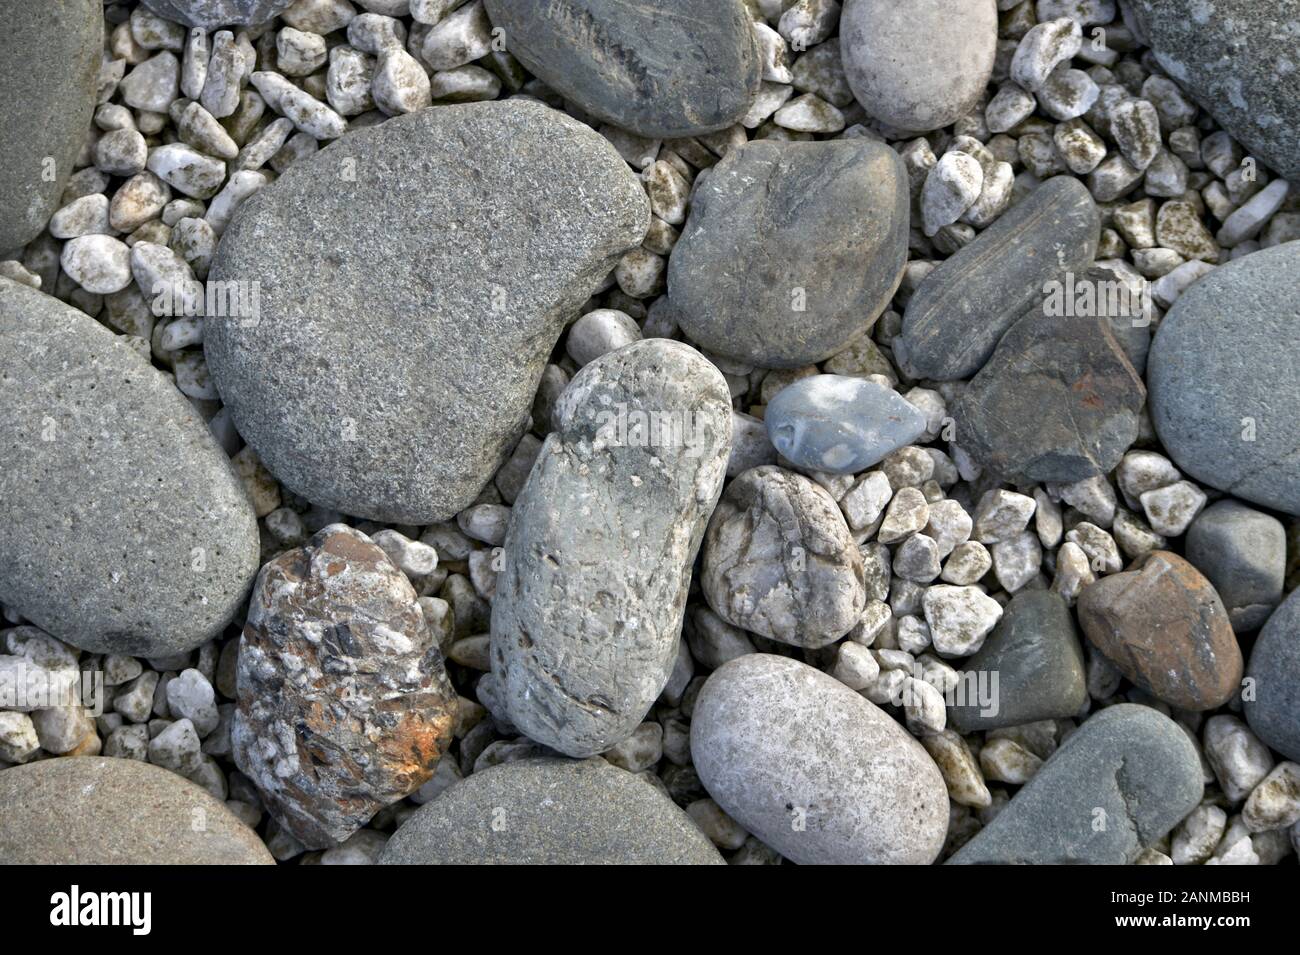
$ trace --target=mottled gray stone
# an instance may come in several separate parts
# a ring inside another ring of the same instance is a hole
[[[963,734],[1006,726],[1016,726],[1047,719],[1073,718],[1088,700],[1084,659],[1078,633],[1068,606],[1059,595],[1043,590],[1028,590],[1016,594],[980,650],[962,667],[963,673],[988,674],[986,686],[992,687],[992,674],[997,674],[996,712],[986,714],[972,695],[949,707],[949,724]]]
[[[882,710],[839,681],[803,663],[771,654],[749,654],[728,662],[711,675],[696,700],[691,726],[691,753],[696,769],[710,796],[744,828],[795,863],[870,864],[929,864],[941,850],[948,821],[948,795],[939,769],[918,742]]]
[[[1253,682],[1253,698],[1244,702],[1245,716],[1252,730],[1269,746],[1291,760],[1300,760],[1300,589],[1292,593],[1274,612],[1262,629],[1252,651],[1246,673],[1248,680]]]
[[[692,566],[707,522],[720,494],[730,449],[732,421],[728,388],[720,372],[690,346],[664,339],[649,339],[599,357],[576,375],[556,405],[555,423],[514,506],[492,609],[491,665],[507,699],[511,721],[530,737],[570,756],[601,753],[633,733],[667,682],[675,661]]]
[[[103,32],[103,6],[98,0],[67,0],[57,3],[17,3],[6,5],[4,30],[0,31],[0,191],[0,254],[19,248],[37,236],[60,204],[63,190],[88,131],[95,102]]]
[[[1045,481],[1071,483],[1111,471],[1138,436],[1138,415],[1146,396],[1143,384],[1111,332],[1107,318],[1094,317],[1047,317],[1034,308],[1006,332],[990,360],[965,389],[954,411],[959,445],[982,465],[1005,480],[1026,483]]]
[[[695,187],[689,217],[668,263],[668,289],[682,329],[691,340],[713,352],[762,367],[794,368],[822,361],[871,328],[896,291],[906,262],[909,221],[907,178],[899,156],[883,144],[862,138],[819,142],[755,141],[729,152]]]
[[[1125,865],[1164,836],[1200,802],[1203,792],[1201,762],[1195,746],[1179,726],[1156,710],[1133,704],[1118,704],[1094,714],[1062,744],[1008,805],[949,861],[954,864],[1096,864]]]
[[[665,0],[644,4],[610,0],[487,0],[486,7],[494,25],[503,30],[507,48],[532,73],[586,112],[647,138],[692,136],[734,125],[748,110],[760,84],[761,65],[749,15],[742,0]]]
[[[210,371],[239,431],[281,483],[320,506],[376,520],[420,524],[448,519],[471,503],[522,434],[544,365],[566,322],[626,250],[639,244],[649,221],[649,206],[643,188],[609,143],[586,126],[533,101],[513,100],[428,109],[351,133],[329,148],[297,161],[276,181],[244,201],[222,238],[209,280],[260,283],[259,317],[206,320],[205,349]]]
[[[817,375],[801,379],[781,390],[767,406],[764,419],[771,442],[784,457],[799,466],[826,473],[847,474],[866,470],[899,448],[911,444],[927,429],[926,415],[889,387],[859,378],[835,375]]]
[[[1184,555],[1213,585],[1228,612],[1234,630],[1239,633],[1254,630],[1263,624],[1281,600],[1286,566],[1286,534],[1281,522],[1269,515],[1230,499],[1217,502],[1200,513],[1188,528]]]
[[[295,0],[143,0],[144,5],[166,19],[193,27],[209,30],[220,26],[259,24],[268,21],[292,4]]]
[[[0,771],[0,861],[9,864],[206,865],[275,864],[259,836],[206,791],[168,770],[131,759],[78,757],[47,760]]]
[[[710,521],[705,540],[700,583],[707,602],[721,618],[732,625],[792,645],[811,648],[823,647],[847,633],[859,621],[867,600],[864,563],[842,513],[830,494],[807,477],[775,466],[761,466],[741,474],[731,482]]]
[[[998,15],[995,0],[911,0],[905,4],[892,0],[845,0],[840,23],[840,44],[846,78],[858,102],[869,115],[897,129],[924,132],[950,125],[971,111],[988,84],[993,69],[998,35]]]
[[[104,326],[45,294],[0,278],[0,446],[6,449],[0,488],[0,600],[58,638],[89,651],[153,657],[186,651],[219,634],[238,610],[257,570],[260,543],[253,509],[229,461],[201,417],[170,380]]]
[[[1300,240],[1257,252],[1220,267],[1184,291],[1161,323],[1151,346],[1147,371],[1152,420],[1159,438],[1181,470],[1198,481],[1259,505],[1300,515],[1300,361],[1300,282]]]
[[[1139,30],[1154,51],[1156,62],[1233,136],[1284,177],[1294,182],[1300,175],[1300,72],[1297,68],[1297,51],[1300,47],[1300,0],[1213,0],[1189,5],[1185,0],[1133,0],[1129,5]]]
[[[894,340],[894,356],[903,372],[916,379],[953,380],[972,377],[988,360],[1004,333],[1036,302],[1044,299],[1047,284],[1072,271],[1081,276],[1093,262],[1100,231],[1100,217],[1095,203],[1081,181],[1065,175],[1045,181],[974,240],[930,271],[908,303],[904,316],[902,336]]]
[[[489,768],[456,783],[405,821],[386,845],[380,864],[721,864],[723,860],[711,843],[680,808],[640,777],[601,760],[524,759]]]

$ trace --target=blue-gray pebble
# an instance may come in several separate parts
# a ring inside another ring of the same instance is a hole
[[[1252,693],[1244,702],[1244,712],[1252,730],[1267,745],[1291,760],[1300,760],[1300,590],[1296,590],[1282,603],[1263,627],[1252,651],[1246,673]]]
[[[782,389],[767,406],[765,418],[769,438],[778,451],[793,464],[823,472],[843,474],[859,472],[877,463],[892,452],[915,441],[926,430],[926,415],[890,388],[863,379],[836,375],[818,375],[804,378]]]

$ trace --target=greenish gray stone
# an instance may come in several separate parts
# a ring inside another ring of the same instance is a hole
[[[668,264],[668,290],[681,327],[689,339],[712,352],[766,368],[796,368],[828,359],[872,326],[897,290],[907,258],[909,215],[907,179],[900,157],[884,144],[861,138],[818,142],[755,141],[731,151],[699,181],[693,193],[690,214]]]
[[[0,278],[0,446],[7,448],[0,484],[0,600],[54,636],[88,651],[155,657],[186,651],[220,634],[242,604],[258,568],[259,534],[253,508],[230,462],[201,417],[170,380],[106,327],[48,295]]]
[[[1300,761],[1300,589],[1293,592],[1274,612],[1261,630],[1250,657],[1245,676],[1253,686],[1252,698],[1244,700],[1244,710],[1248,723],[1259,738],[1287,759]]]
[[[1082,182],[1069,176],[1058,176],[1043,183],[955,254],[939,264],[925,277],[905,308],[902,335],[894,340],[894,356],[901,369],[913,379],[953,380],[971,377],[988,361],[1002,336],[1026,311],[1046,296],[1048,283],[1062,280],[1068,271],[1082,277],[1092,263],[1100,234],[1100,217],[1095,203]]]
[[[722,864],[722,857],[689,817],[651,784],[602,760],[525,759],[506,763],[476,773],[457,783],[409,818],[386,844],[380,864],[526,864],[549,865],[598,864]]]
[[[88,135],[95,101],[103,38],[103,7],[99,0],[61,0],[57,2],[21,2],[6,5],[4,30],[0,30],[0,183],[0,254],[21,248],[40,233],[57,207],[80,149]]]
[[[203,788],[169,771],[138,760],[94,757],[70,757],[45,760],[0,771],[0,863],[50,865],[273,865],[274,860],[258,835]]]
[[[379,521],[425,524],[448,519],[472,503],[524,431],[540,376],[563,327],[626,250],[640,244],[649,221],[649,204],[641,185],[609,143],[585,125],[534,101],[518,100],[431,108],[350,133],[327,148],[294,163],[278,180],[243,202],[221,240],[209,281],[257,283],[258,316],[207,319],[204,345],[209,369],[240,433],[280,482],[315,504]]]
[[[1068,606],[1059,595],[1043,590],[1024,590],[1014,596],[981,649],[961,668],[968,687],[975,687],[981,674],[988,674],[983,685],[992,688],[992,674],[996,674],[996,712],[989,712],[972,696],[957,700],[963,705],[949,706],[949,724],[963,734],[1008,726],[1016,726],[1047,719],[1074,718],[1088,701],[1085,664],[1078,632]]]
[[[1282,599],[1286,560],[1286,534],[1281,522],[1269,515],[1229,499],[1216,502],[1198,515],[1188,529],[1185,544],[1185,556],[1213,585],[1225,607],[1236,632],[1248,632],[1262,625]]]
[[[1300,241],[1293,241],[1240,258],[1214,270],[1184,292],[1162,321],[1151,346],[1146,373],[1152,421],[1160,440],[1181,469],[1198,481],[1245,500],[1300,516],[1300,361],[1300,282]]]
[[[493,24],[503,31],[507,49],[535,76],[588,113],[647,138],[692,136],[734,125],[747,112],[760,85],[761,69],[750,17],[741,0],[664,0],[643,4],[611,0],[487,0],[486,7]]]
[[[1155,844],[1199,804],[1204,791],[1200,758],[1194,744],[1178,725],[1156,710],[1135,704],[1117,704],[1093,714],[1060,747],[996,817],[948,861],[952,864],[1129,864],[1144,849]]]

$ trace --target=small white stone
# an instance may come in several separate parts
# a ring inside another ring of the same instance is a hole
[[[1010,78],[1026,90],[1036,92],[1045,84],[1057,65],[1067,61],[1080,51],[1082,44],[1082,31],[1078,22],[1068,18],[1060,18],[1037,24],[1025,33],[1015,51],[1010,66]]]
[[[1020,786],[1033,778],[1043,762],[1039,757],[1015,740],[1005,737],[1001,737],[990,741],[980,750],[979,763],[986,779]]]
[[[569,329],[566,341],[566,351],[580,368],[609,352],[615,351],[641,339],[641,331],[636,322],[625,313],[615,309],[595,309],[579,318]]]
[[[1056,555],[1056,570],[1051,589],[1072,605],[1077,599],[1083,588],[1094,582],[1096,578],[1091,566],[1091,562],[1085,551],[1077,544],[1070,540],[1062,544]]]
[[[376,105],[388,115],[394,116],[417,111],[432,105],[430,80],[423,67],[408,53],[398,45],[387,46],[380,54],[372,82],[372,96]]]
[[[1167,537],[1175,537],[1183,534],[1192,521],[1205,505],[1208,499],[1206,494],[1191,482],[1183,480],[1162,488],[1145,492],[1139,498],[1145,514],[1152,529],[1157,533]]]
[[[84,290],[97,294],[109,294],[120,291],[128,286],[132,279],[130,263],[130,249],[126,244],[108,235],[94,234],[80,236],[69,240],[63,247],[60,262],[64,272]]]
[[[1042,563],[1042,548],[1035,533],[1025,531],[1015,536],[995,543],[990,549],[995,575],[1000,585],[1009,593],[1014,593],[1024,587],[1037,576]]]
[[[944,657],[967,656],[978,651],[1003,613],[1002,606],[975,586],[934,585],[925,591],[922,600],[925,618],[930,628],[932,642],[937,653]]]
[[[927,175],[921,196],[921,207],[925,234],[932,237],[944,226],[954,223],[976,202],[982,192],[984,175],[979,161],[965,152],[953,151],[944,154]]]
[[[422,58],[429,68],[436,71],[447,70],[468,64],[491,52],[492,36],[492,27],[481,0],[475,0],[450,13],[434,25],[425,38],[422,48]]]
[[[185,195],[200,199],[209,199],[218,192],[225,180],[227,168],[225,163],[181,143],[172,143],[154,149],[148,159],[148,170]]]
[[[1289,827],[1300,822],[1300,765],[1294,762],[1285,761],[1278,764],[1253,790],[1247,799],[1242,810],[1242,818],[1250,832],[1261,832]]]
[[[107,234],[112,231],[109,221],[110,202],[108,197],[101,193],[93,193],[74,200],[61,208],[52,216],[48,227],[51,235],[60,239],[70,239],[85,235],[100,234]]]
[[[1226,797],[1235,804],[1245,800],[1250,793],[1273,769],[1274,761],[1268,749],[1253,733],[1241,719],[1231,715],[1221,714],[1208,718],[1203,730],[1203,745],[1204,753]]]
[[[1037,506],[1033,497],[1003,489],[994,489],[983,494],[978,502],[974,516],[972,538],[982,543],[992,544],[1018,535],[1025,530]]]
[[[277,74],[266,71],[258,71],[251,74],[251,81],[270,107],[292,121],[297,128],[317,140],[333,139],[342,135],[347,128],[345,119],[331,108]]]
[[[831,676],[855,691],[861,691],[874,683],[881,669],[874,656],[865,646],[847,639],[838,645],[835,661],[829,672]]]
[[[839,109],[812,93],[806,93],[791,100],[774,113],[773,122],[779,127],[798,132],[828,134],[842,131],[846,125],[844,115]]]
[[[1192,811],[1175,830],[1170,842],[1170,855],[1175,865],[1192,865],[1204,863],[1213,854],[1221,839],[1227,824],[1227,813],[1222,809],[1211,804],[1202,804]]]

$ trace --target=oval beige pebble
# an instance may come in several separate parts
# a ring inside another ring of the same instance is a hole
[[[204,789],[169,771],[136,760],[89,757],[50,759],[0,772],[0,864],[167,864],[172,865],[275,864],[258,835]]]
[[[743,827],[790,860],[804,864],[930,864],[940,853],[948,826],[949,800],[940,770],[919,743],[881,709],[831,677],[803,663],[775,655],[751,653],[728,662],[709,677],[696,702],[691,729],[691,751],[697,773],[712,798]]]

